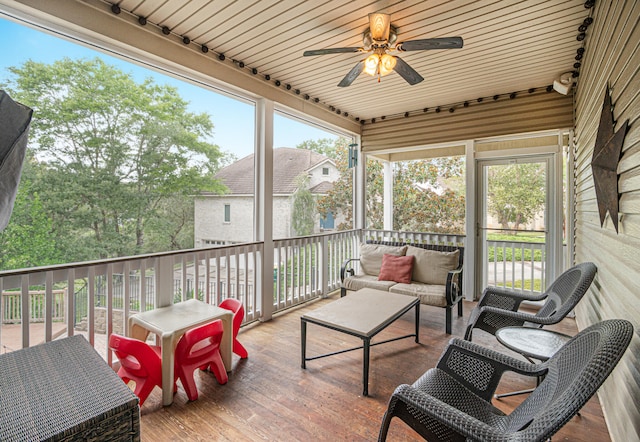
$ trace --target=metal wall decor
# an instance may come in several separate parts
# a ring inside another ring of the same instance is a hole
[[[618,217],[619,201],[617,167],[619,161],[624,140],[628,127],[627,119],[618,130],[614,132],[615,123],[613,117],[613,109],[608,85],[606,89],[591,165],[601,225],[602,228],[608,210],[617,234],[618,232]]]

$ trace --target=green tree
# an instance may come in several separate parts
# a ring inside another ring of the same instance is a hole
[[[321,139],[313,140],[308,140],[304,141],[296,146],[296,148],[310,150],[318,153],[332,159],[335,159],[337,154],[336,149],[338,143],[330,138],[325,138]]]
[[[306,236],[312,234],[314,229],[316,210],[316,205],[314,197],[309,188],[309,178],[307,174],[302,174],[296,178],[296,190],[292,196],[293,201],[292,212],[292,226],[294,231],[297,236]]]
[[[28,152],[23,169],[21,181],[9,224],[0,234],[0,270],[4,270],[42,266],[58,263],[61,255],[53,230],[53,223],[44,210],[42,202],[38,194],[31,192],[31,186],[33,166]]]
[[[9,69],[12,74],[8,88],[13,97],[34,109],[29,148],[33,148],[41,169],[32,190],[40,195],[44,210],[49,214],[58,238],[65,238],[65,259],[69,261],[128,255],[153,251],[145,243],[145,236],[157,231],[160,218],[174,226],[167,231],[171,248],[193,247],[192,238],[175,230],[178,225],[189,226],[183,222],[184,212],[169,210],[174,207],[167,201],[190,200],[199,191],[219,192],[223,187],[211,177],[224,159],[219,147],[206,141],[212,136],[213,126],[209,114],[188,113],[186,101],[179,97],[176,88],[165,85],[157,85],[149,78],[137,84],[131,76],[99,60],[72,60],[66,58],[49,65],[31,61]]]
[[[521,225],[533,221],[535,215],[543,209],[545,200],[545,192],[546,180],[544,167],[538,163],[524,163],[495,166],[490,168],[488,175],[488,211],[496,217],[503,229],[509,229],[512,222],[514,231],[516,234]]]
[[[427,160],[400,162],[393,163],[394,230],[459,233],[464,232],[465,207],[464,186],[461,185],[464,166],[462,157],[452,157]],[[336,163],[341,173],[340,179],[335,182],[329,194],[318,202],[320,214],[341,212],[346,215],[346,220],[337,227],[341,230],[352,228],[352,190],[353,170],[348,168],[348,142],[343,139],[336,143]],[[383,163],[375,159],[368,159],[366,163],[366,206],[367,228],[382,229],[384,222],[384,188]]]
[[[343,220],[336,227],[337,230],[347,230],[352,228],[353,222],[353,203],[352,199],[353,191],[353,169],[348,169],[348,149],[349,141],[342,137],[332,142],[334,155],[332,159],[340,173],[340,178],[332,183],[333,185],[330,191],[324,196],[317,200],[317,207],[320,215],[325,219],[330,212],[337,218],[340,214]]]

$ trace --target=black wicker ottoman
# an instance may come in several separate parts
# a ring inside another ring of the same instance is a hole
[[[5,354],[0,356],[0,441],[140,441],[139,431],[140,417],[138,399],[86,340],[83,336],[78,335]]]

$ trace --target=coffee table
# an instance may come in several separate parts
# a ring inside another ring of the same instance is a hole
[[[364,288],[301,316],[301,334],[302,368],[306,370],[306,362],[355,350],[363,349],[363,395],[368,397],[368,385],[370,350],[371,346],[377,345],[415,336],[415,342],[419,344],[419,318],[420,306],[419,299],[415,297],[391,293],[374,289]],[[306,357],[306,335],[308,323],[314,324],[361,338],[363,342],[362,346],[347,349],[311,357]],[[415,333],[386,340],[381,342],[371,343],[372,338],[406,313],[415,307]]]

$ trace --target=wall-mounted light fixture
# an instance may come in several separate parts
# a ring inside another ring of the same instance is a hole
[[[357,166],[358,160],[358,145],[357,143],[353,143],[348,146],[348,168],[352,168]]]

